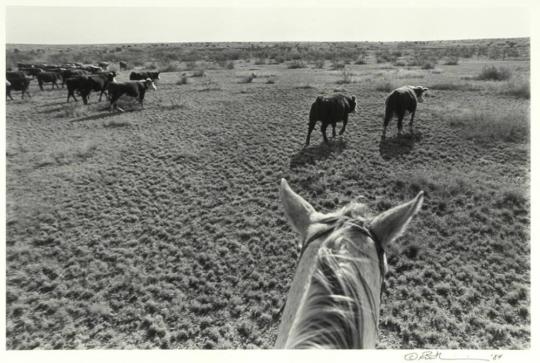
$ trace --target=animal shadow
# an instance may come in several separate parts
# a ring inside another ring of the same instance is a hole
[[[71,122],[81,122],[86,121],[97,120],[112,117],[117,115],[122,114],[116,111],[117,112],[109,112],[107,107],[107,111],[96,114],[91,115],[82,117],[80,118],[72,119]],[[132,112],[136,110],[126,110],[124,113]],[[100,110],[103,111],[105,110]]]
[[[309,164],[313,164],[318,161],[326,159],[332,155],[339,155],[345,150],[347,143],[344,139],[340,138],[336,139],[330,139],[328,144],[323,142],[318,145],[309,146],[302,149],[296,153],[291,157],[290,166],[291,169]]]
[[[406,133],[387,138],[381,138],[379,146],[379,150],[381,155],[383,159],[387,160],[406,154],[410,153],[414,146],[414,144],[422,139],[422,134],[416,131],[412,133]]]

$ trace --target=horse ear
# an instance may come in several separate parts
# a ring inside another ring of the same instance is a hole
[[[280,199],[284,207],[286,216],[293,229],[297,231],[301,235],[302,239],[306,238],[307,230],[311,223],[312,217],[316,212],[314,208],[304,199],[293,191],[285,179],[281,179],[280,192]]]
[[[380,241],[384,249],[394,240],[403,234],[412,218],[420,209],[423,202],[423,190],[412,200],[390,209],[380,214],[373,219],[370,224],[370,228],[375,235]]]

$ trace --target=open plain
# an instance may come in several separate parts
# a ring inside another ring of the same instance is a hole
[[[94,92],[88,106],[66,101],[67,89],[40,91],[34,80],[29,88],[33,98],[21,100],[19,92],[13,92],[14,101],[6,100],[7,162],[7,349],[136,348],[271,348],[275,341],[280,312],[294,274],[299,240],[286,221],[278,196],[279,180],[285,177],[292,187],[321,211],[331,211],[354,199],[364,202],[374,214],[412,198],[420,190],[426,191],[424,206],[406,233],[388,252],[389,265],[379,325],[379,348],[530,348],[529,137],[529,59],[469,57],[453,65],[437,64],[433,67],[405,66],[378,62],[369,54],[364,64],[349,63],[340,68],[327,61],[291,66],[285,63],[244,59],[231,61],[228,67],[194,64],[194,68],[163,72],[155,90],[146,94],[144,110],[132,100],[122,100],[125,113],[107,111],[108,101],[98,102]],[[310,147],[304,148],[310,106],[318,95],[337,93],[357,96],[357,113],[350,115],[346,133],[324,144],[318,127],[313,133]],[[394,88],[410,84],[431,88],[425,102],[418,105],[413,134],[409,133],[406,116],[403,136],[397,136],[396,119],[390,124],[386,140],[381,140],[385,96]],[[488,66],[506,70],[511,76],[504,80],[484,80],[477,77]],[[120,71],[117,80],[128,80],[129,71]]]

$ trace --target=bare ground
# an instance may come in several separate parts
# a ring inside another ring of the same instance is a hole
[[[488,113],[528,109],[530,101],[505,95],[485,83],[473,82],[480,90],[437,90],[418,108],[415,132],[397,138],[395,120],[390,126],[387,141],[380,141],[385,92],[375,90],[373,84],[384,75],[402,84],[430,85],[444,81],[462,82],[460,77],[477,74],[483,64],[472,62],[434,72],[419,70],[401,75],[375,65],[353,66],[353,83],[337,84],[341,73],[324,69],[287,69],[282,65],[242,65],[233,70],[209,71],[185,85],[177,85],[178,73],[164,74],[156,92],[147,94],[144,111],[127,101],[126,113],[109,113],[93,93],[89,107],[65,105],[66,90],[40,90],[32,83],[33,100],[7,102],[7,349],[56,348],[272,348],[282,307],[294,272],[297,237],[287,225],[277,195],[280,177],[286,178],[294,189],[323,211],[333,210],[360,196],[374,214],[411,197],[420,189],[426,192],[425,205],[407,233],[389,252],[390,266],[380,319],[380,348],[526,348],[530,347],[529,282],[529,139],[513,142],[469,138],[462,126],[451,125],[447,118],[452,112],[466,108]],[[358,114],[352,115],[345,135],[324,146],[319,130],[314,130],[311,147],[303,150],[309,107],[317,95],[337,90],[358,96]],[[518,72],[528,72],[528,62],[506,63]],[[237,80],[253,71],[259,75],[246,85]],[[276,79],[274,84],[266,83],[267,76]]]

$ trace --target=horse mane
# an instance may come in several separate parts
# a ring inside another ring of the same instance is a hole
[[[296,324],[287,344],[288,348],[349,348],[356,349],[364,347],[364,337],[365,315],[371,320],[370,324],[377,327],[378,311],[377,300],[368,282],[363,275],[362,268],[367,256],[358,249],[357,242],[352,240],[348,235],[343,233],[346,228],[358,227],[365,222],[366,207],[362,204],[353,202],[340,210],[322,217],[317,223],[335,223],[335,229],[326,239],[321,246],[316,261],[316,267],[312,276],[309,290],[303,306],[298,312]],[[341,252],[344,248],[358,252],[358,258]]]

